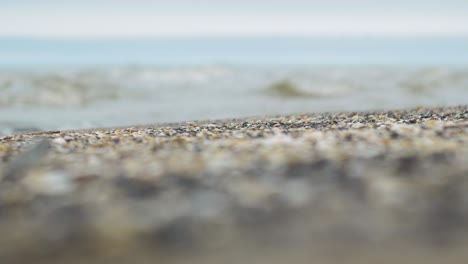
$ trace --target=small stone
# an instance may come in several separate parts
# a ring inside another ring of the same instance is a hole
[[[52,143],[60,145],[63,145],[67,143],[67,142],[64,138],[60,137],[54,139],[53,138]]]
[[[390,126],[390,130],[393,132],[397,133],[400,135],[414,135],[420,132],[420,128],[414,125],[402,124],[394,124]]]
[[[438,132],[439,131],[443,131],[444,129],[444,122],[442,121],[434,120],[430,120],[423,123],[422,127],[426,129],[430,129]]]
[[[71,193],[74,189],[74,185],[70,176],[66,173],[62,171],[51,171],[47,172],[33,172],[28,175],[23,181],[29,189],[39,194],[54,196],[63,195]]]
[[[358,122],[351,125],[353,126],[350,126],[354,129],[358,129],[366,127],[366,125],[362,123]]]

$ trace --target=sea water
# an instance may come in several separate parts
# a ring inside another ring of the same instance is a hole
[[[78,129],[83,128],[125,126],[170,122],[307,112],[379,110],[395,108],[413,107],[417,105],[438,106],[468,104],[468,38],[456,37],[434,38],[379,38],[375,37],[321,38],[264,38],[214,38],[127,40],[110,39],[94,40],[79,39],[69,40],[5,38],[0,39],[0,134],[5,134],[33,130]],[[287,85],[286,92],[276,88]]]

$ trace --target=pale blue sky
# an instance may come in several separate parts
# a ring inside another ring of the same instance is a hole
[[[236,0],[169,0],[165,1],[153,0],[85,0],[77,1],[55,0],[0,0],[0,36],[73,37],[140,37],[191,36],[294,35],[453,35],[468,35],[468,0],[392,0]]]

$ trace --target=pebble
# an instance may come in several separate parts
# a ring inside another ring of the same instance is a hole
[[[64,138],[60,137],[53,139],[52,142],[59,145],[63,145],[67,143],[67,142]]]
[[[358,129],[366,127],[366,125],[362,123],[358,122],[353,124],[352,123],[351,128]]]
[[[31,174],[22,181],[28,187],[29,191],[42,195],[58,196],[72,193],[75,189],[72,180],[68,174],[62,171],[49,171],[44,173],[36,172]]]
[[[193,256],[206,256],[208,252],[234,252],[244,245],[254,248],[273,247],[271,252],[297,252],[310,254],[310,248],[343,245],[351,250],[355,246],[362,249],[371,241],[380,241],[374,245],[403,246],[408,249],[423,248],[436,240],[446,247],[462,238],[468,242],[468,214],[464,201],[468,200],[468,124],[465,116],[468,106],[461,106],[382,112],[308,114],[109,129],[39,132],[0,137],[0,234],[0,261],[8,258],[8,263],[20,263],[20,257],[30,258],[25,263],[37,262],[66,263],[72,259],[77,263],[92,263],[108,251],[138,258],[142,262],[176,256],[193,264]],[[199,254],[191,255],[189,249],[197,248]],[[224,254],[215,263],[226,263]],[[124,259],[116,258],[117,263],[130,263]],[[453,216],[444,221],[440,214]],[[191,247],[178,247],[187,242]],[[208,245],[216,245],[216,251]]]

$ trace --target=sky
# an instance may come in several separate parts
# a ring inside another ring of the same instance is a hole
[[[462,0],[286,0],[151,0],[83,0],[79,1],[61,0],[0,0],[0,37],[16,36],[25,37],[78,38],[96,38],[173,37],[230,36],[292,36],[343,35],[424,36],[468,35],[468,0]]]

